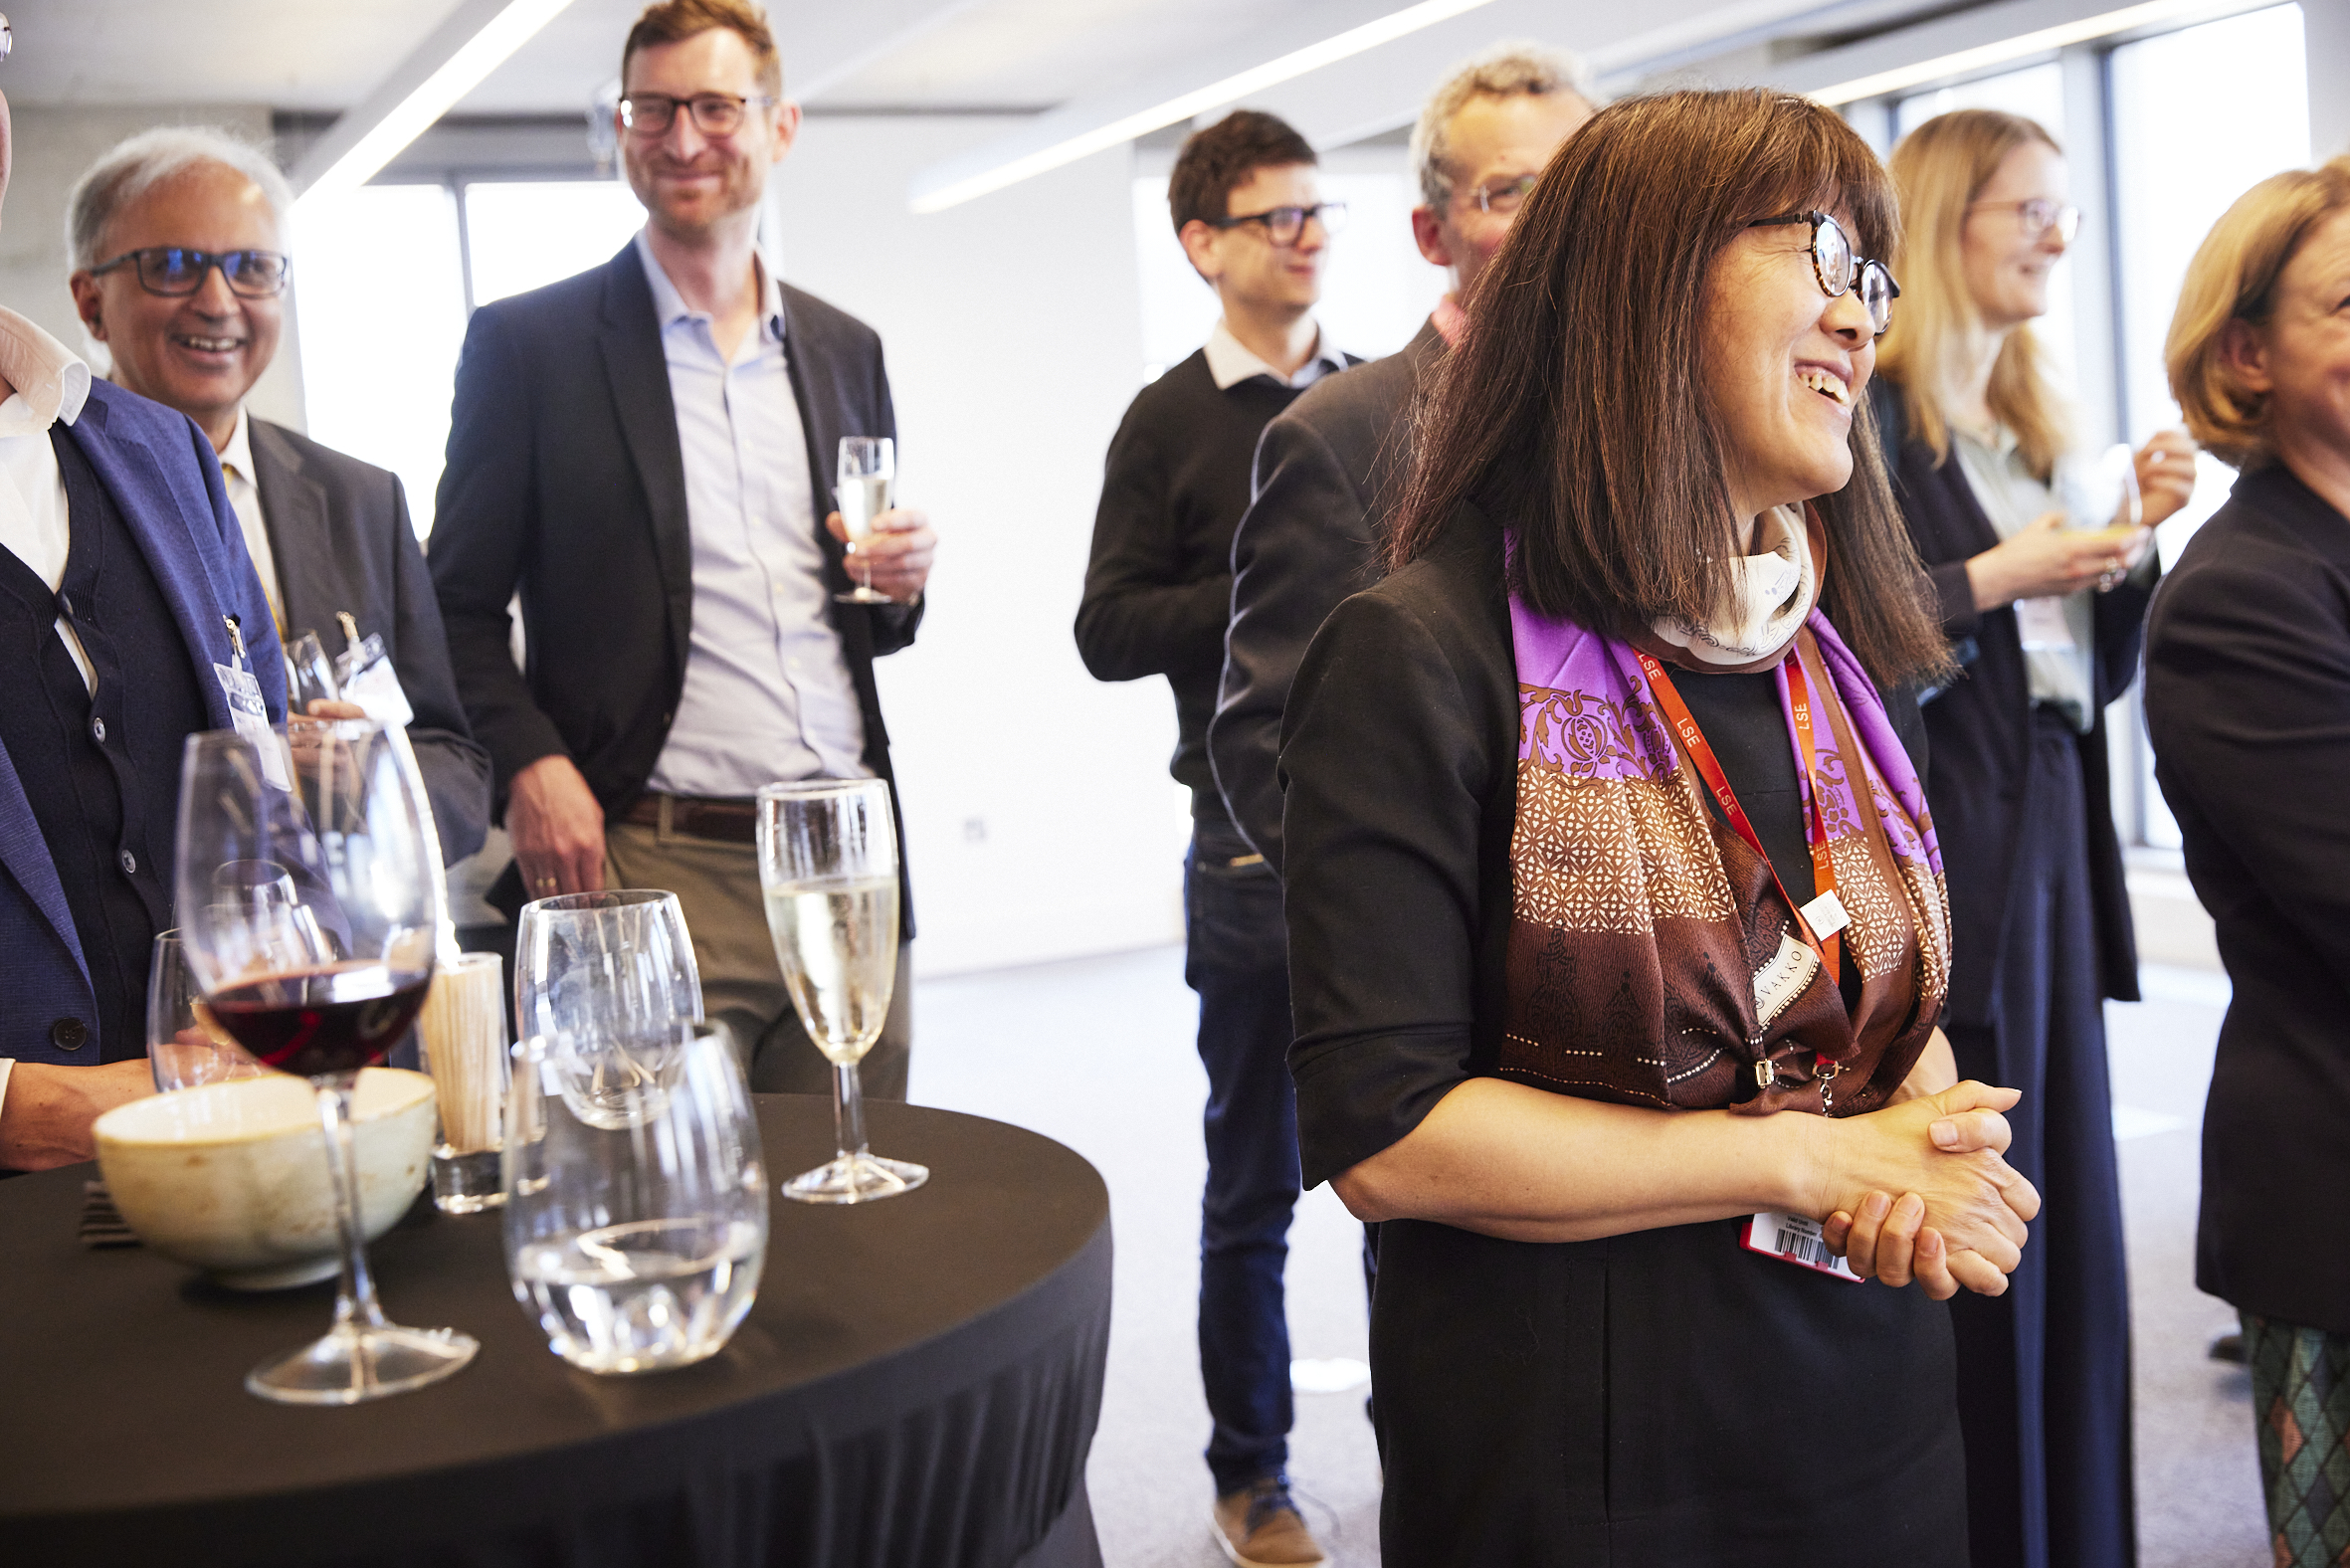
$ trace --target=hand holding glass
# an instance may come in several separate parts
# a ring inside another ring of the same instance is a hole
[[[850,544],[858,547],[871,537],[874,519],[891,507],[894,471],[893,439],[887,438],[845,437],[840,441],[836,496]],[[892,601],[872,587],[870,565],[859,574],[859,586],[853,591],[834,596],[845,603],[885,604]]]
[[[892,1196],[920,1186],[930,1174],[923,1166],[871,1155],[865,1132],[858,1065],[877,1040],[889,1010],[898,952],[898,879],[893,815],[887,783],[871,778],[767,785],[757,795],[757,844],[768,921],[781,969],[801,1024],[836,1071],[836,1159],[785,1182],[784,1196],[811,1203],[855,1203]]]
[[[311,1078],[326,1139],[343,1260],[333,1327],[326,1337],[252,1371],[245,1386],[261,1398],[295,1404],[351,1404],[425,1386],[465,1367],[479,1347],[471,1337],[450,1329],[418,1330],[391,1325],[380,1309],[364,1253],[352,1132],[352,1092],[360,1067],[380,1059],[406,1032],[422,1004],[433,972],[438,909],[420,780],[408,753],[375,721],[345,720],[280,726],[259,743],[227,730],[190,735],[183,756],[177,834],[176,897],[184,955],[217,1024],[265,1066]]]

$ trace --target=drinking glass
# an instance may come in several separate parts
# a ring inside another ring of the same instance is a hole
[[[546,1040],[569,1104],[579,1116],[607,1129],[627,1126],[650,1102],[638,1089],[655,1085],[676,1068],[682,1026],[703,1017],[698,971],[682,906],[674,893],[650,889],[621,889],[554,896],[527,903],[519,914],[514,971],[516,1035]]]
[[[176,904],[182,913],[181,950],[215,1022],[264,1065],[311,1079],[324,1133],[343,1260],[333,1326],[324,1338],[254,1369],[245,1386],[259,1397],[289,1404],[349,1405],[416,1388],[453,1374],[473,1359],[477,1341],[455,1330],[399,1328],[383,1317],[363,1248],[352,1130],[352,1096],[358,1072],[401,1040],[424,1000],[434,969],[438,902],[424,822],[424,792],[411,760],[374,720],[302,720],[252,741],[232,730],[192,734],[185,743],[177,824]]]
[[[515,1046],[510,1120],[503,1156],[505,1254],[514,1297],[543,1330],[554,1353],[592,1373],[634,1373],[687,1365],[717,1353],[753,1304],[768,1233],[768,1201],[758,1133],[742,1072],[724,1031],[688,1022],[678,1027],[673,1053],[678,1068],[666,1085],[628,1088],[644,1102],[618,1127],[580,1117],[563,1069],[564,1042],[534,1036]]]
[[[860,544],[871,536],[873,519],[891,506],[894,472],[894,451],[892,438],[843,437],[839,445],[836,499],[850,542]],[[868,565],[859,575],[859,586],[852,591],[835,595],[836,600],[847,603],[885,604],[892,601],[871,587],[871,571]]]
[[[214,1021],[186,964],[178,930],[160,932],[153,943],[147,1002],[147,1037],[151,1073],[158,1092],[262,1075],[266,1070]]]
[[[289,713],[297,716],[307,714],[309,701],[316,699],[340,700],[340,689],[330,662],[315,631],[306,629],[294,636],[284,648],[289,693]]]
[[[784,978],[807,1035],[835,1066],[836,1159],[783,1183],[784,1196],[803,1202],[840,1204],[870,1201],[913,1190],[929,1178],[926,1167],[872,1155],[866,1138],[858,1065],[882,1030],[892,995],[898,948],[898,879],[892,808],[886,782],[871,779],[769,784],[757,794],[757,848],[768,922]]]

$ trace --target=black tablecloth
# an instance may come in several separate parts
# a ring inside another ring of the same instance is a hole
[[[442,1385],[353,1408],[272,1406],[242,1390],[248,1369],[322,1332],[331,1313],[331,1284],[260,1296],[223,1291],[146,1250],[90,1251],[75,1239],[87,1165],[0,1184],[0,1561],[11,1565],[310,1564],[503,1568],[661,1564],[1098,1565],[1082,1473],[1099,1407],[1109,1317],[1111,1245],[1105,1187],[1080,1156],[1032,1132],[941,1110],[872,1102],[867,1109],[877,1150],[928,1164],[933,1179],[918,1192],[870,1206],[828,1209],[776,1199],[758,1301],[725,1350],[693,1368],[637,1377],[594,1378],[555,1358],[506,1285],[498,1218],[417,1214],[370,1248],[387,1315],[408,1325],[460,1327],[482,1341],[476,1362]],[[757,1097],[767,1170],[774,1182],[831,1154],[829,1102],[794,1096]]]

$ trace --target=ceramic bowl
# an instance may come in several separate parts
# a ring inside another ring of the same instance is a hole
[[[313,1090],[305,1079],[276,1074],[157,1094],[119,1106],[98,1118],[94,1129],[99,1167],[121,1218],[151,1251],[202,1270],[225,1287],[252,1290],[283,1288],[331,1277],[340,1268],[332,1194]],[[423,1074],[371,1067],[358,1077],[354,1124],[363,1227],[370,1241],[389,1229],[406,1211],[427,1180],[435,1127],[434,1085]]]

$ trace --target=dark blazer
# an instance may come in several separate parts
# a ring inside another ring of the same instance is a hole
[[[1219,789],[1243,837],[1278,872],[1281,861],[1281,797],[1275,774],[1283,706],[1308,643],[1338,602],[1379,580],[1375,551],[1410,471],[1410,449],[1405,422],[1425,369],[1445,346],[1431,319],[1400,352],[1318,381],[1267,426],[1256,453],[1253,501],[1239,526],[1232,549],[1233,587],[1220,700],[1208,729],[1207,748]]]
[[[2247,1311],[2296,1325],[2349,1334],[2350,1330],[2350,830],[2341,805],[2350,781],[2350,521],[2279,465],[2247,472],[2228,501],[2196,535],[2155,597],[2148,628],[2146,708],[2161,788],[2183,832],[2186,869],[2215,928],[2234,992],[2221,1032],[2203,1127],[2203,1170],[2196,1284]]]
[[[1896,500],[1931,579],[1943,629],[1964,665],[1954,684],[1924,704],[1929,750],[1926,789],[1944,860],[1952,922],[1951,1019],[1968,1025],[1988,1025],[2022,823],[2031,808],[2023,790],[2032,724],[2028,667],[2013,606],[1977,613],[1964,563],[2001,542],[1954,458],[1938,466],[1928,445],[1909,436],[1898,390],[1880,378],[1868,388]],[[2136,675],[2148,588],[2128,582],[2095,597],[2092,672],[2094,726],[2078,740],[2089,835],[2087,856],[2103,997],[2138,1000],[2136,953],[2120,847],[2112,815],[2104,706],[2122,695]]]
[[[684,686],[692,611],[691,553],[682,451],[651,289],[633,241],[602,267],[475,310],[457,373],[447,464],[440,485],[430,565],[467,717],[491,758],[498,813],[515,772],[550,753],[570,756],[610,817],[626,810],[642,792],[668,735]],[[849,315],[788,285],[783,289],[789,375],[806,435],[827,580],[837,592],[853,587],[840,545],[823,526],[842,435],[895,436],[893,411],[878,334]],[[831,614],[860,702],[868,767],[893,779],[872,662],[911,643],[923,607],[833,605]],[[512,663],[508,603],[520,591],[528,669]],[[508,868],[506,894],[518,893],[518,874]],[[911,936],[911,905],[903,905],[902,929]]]
[[[381,634],[414,716],[407,731],[431,803],[445,861],[453,863],[481,849],[490,821],[490,759],[474,741],[456,688],[436,596],[397,476],[276,425],[253,418],[250,429],[255,474],[289,629],[315,631],[331,656],[346,645],[336,612],[353,615],[363,637]]]
[[[147,658],[192,660],[211,726],[230,728],[232,715],[210,665],[231,663],[232,649],[223,615],[237,616],[272,721],[283,722],[286,690],[281,653],[267,599],[255,574],[211,445],[188,417],[98,380],[70,433],[142,545],[150,569],[173,611],[172,625],[131,629],[124,652],[143,647]],[[88,1066],[98,1059],[96,1051],[62,1052],[50,1041],[52,1026],[68,1017],[81,1021],[87,1039],[98,1036],[98,1018],[87,966],[58,873],[13,763],[0,746],[0,1056],[35,1062]]]

